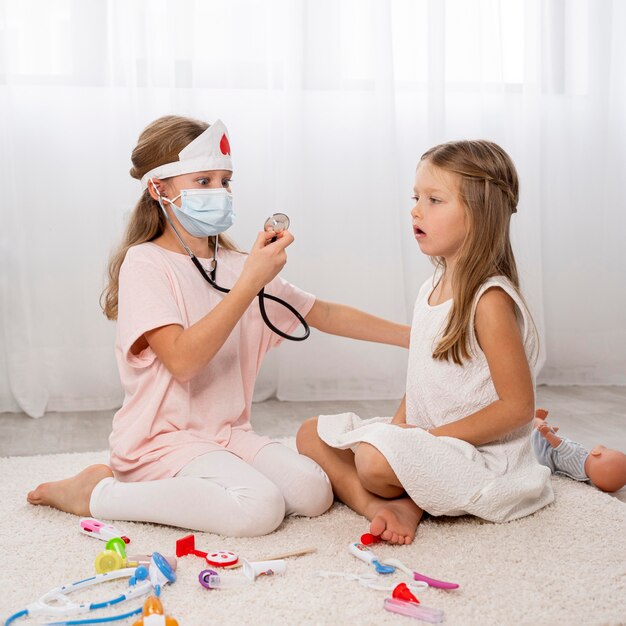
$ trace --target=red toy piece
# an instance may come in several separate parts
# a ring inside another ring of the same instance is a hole
[[[219,551],[208,554],[206,557],[207,564],[214,566],[219,567],[224,567],[233,565],[238,562],[238,557],[235,553],[228,551]]]
[[[191,534],[176,541],[176,556],[180,557],[188,555],[194,555],[205,559],[209,565],[220,567],[232,566],[238,562],[238,557],[235,553],[228,551],[217,551],[209,553],[195,549],[195,536]]]
[[[204,558],[208,557],[207,556],[207,552],[200,551],[195,549],[195,537],[192,533],[176,541],[176,556],[179,557],[185,556],[190,554]]]
[[[369,545],[375,543],[379,543],[381,540],[380,536],[371,534],[372,533],[366,533],[361,536],[361,543],[365,545]]]
[[[400,583],[393,589],[392,594],[392,598],[403,601],[407,602],[411,602],[419,604],[419,600],[414,596],[405,583]]]

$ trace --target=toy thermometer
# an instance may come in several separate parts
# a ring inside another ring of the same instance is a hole
[[[113,526],[92,518],[81,518],[79,521],[80,531],[85,534],[104,541],[108,541],[113,538],[121,538],[126,544],[130,543],[130,539]]]

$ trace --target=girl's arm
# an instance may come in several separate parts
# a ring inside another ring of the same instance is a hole
[[[406,394],[402,399],[400,404],[390,424],[399,425],[406,425]]]
[[[263,286],[272,280],[280,271],[286,262],[285,248],[293,242],[293,236],[285,230],[276,241],[266,244],[267,239],[275,234],[260,233],[249,255],[239,278],[229,293],[225,295],[222,301],[200,320],[185,330],[177,324],[164,326],[147,332],[134,345],[131,349],[133,353],[138,353],[149,344],[159,359],[173,376],[180,382],[188,382],[204,367],[208,364],[223,345],[237,323]]]
[[[438,436],[449,436],[464,440],[474,445],[486,444],[499,438],[531,421],[534,415],[534,393],[532,379],[515,313],[515,303],[501,288],[490,288],[480,299],[477,306],[475,320],[475,329],[479,344],[486,357],[494,386],[499,399],[478,412],[456,421],[430,430],[431,434]]]
[[[331,334],[352,338],[400,346],[409,348],[410,326],[396,323],[380,318],[351,307],[320,300],[316,300],[313,306],[305,318],[309,325],[321,331]]]

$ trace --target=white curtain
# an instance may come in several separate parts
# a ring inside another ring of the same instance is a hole
[[[501,144],[515,160],[521,177],[521,202],[513,223],[513,239],[526,293],[543,336],[546,359],[540,381],[551,383],[626,384],[625,200],[622,189],[626,164],[626,3],[619,0],[0,0],[0,411],[22,411],[36,418],[46,411],[109,409],[123,401],[113,355],[114,325],[102,316],[98,303],[109,255],[141,190],[128,175],[129,155],[143,126],[162,114],[178,113],[227,123],[232,139],[237,221],[231,233],[241,249],[248,249],[267,215],[277,211],[289,213],[295,238],[283,276],[323,299],[342,302],[397,321],[408,322],[418,287],[433,270],[412,239],[409,216],[414,169],[421,153],[437,142],[463,138],[488,138]],[[275,394],[282,399],[389,398],[403,395],[406,353],[399,349],[315,334],[307,343],[286,345],[269,356],[257,386],[257,399]]]

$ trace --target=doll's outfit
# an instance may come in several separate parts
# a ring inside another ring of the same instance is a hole
[[[538,461],[550,469],[553,474],[562,474],[578,481],[588,482],[589,479],[585,471],[585,462],[589,455],[589,451],[580,444],[566,437],[560,436],[561,442],[556,448],[552,447],[548,441],[543,437],[539,431],[535,428],[531,434],[531,441],[534,452]]]
[[[355,448],[361,442],[367,442],[377,448],[385,457],[407,493],[422,509],[435,516],[445,515],[456,516],[468,513],[495,522],[503,522],[529,515],[554,500],[549,469],[537,462],[530,444],[530,423],[493,442],[477,446],[456,438],[431,436],[428,430],[460,419],[476,412],[498,400],[485,355],[480,348],[474,330],[474,319],[478,299],[491,287],[500,287],[513,299],[526,354],[533,376],[538,354],[538,338],[528,310],[512,284],[503,275],[488,279],[479,289],[473,302],[468,334],[471,359],[460,366],[451,361],[437,360],[431,356],[442,335],[452,304],[451,300],[432,306],[428,302],[435,282],[431,278],[423,284],[417,296],[412,323],[406,389],[406,422],[417,428],[401,428],[390,423],[391,416],[363,420],[353,413],[319,416],[317,433],[326,444],[340,449]]]

